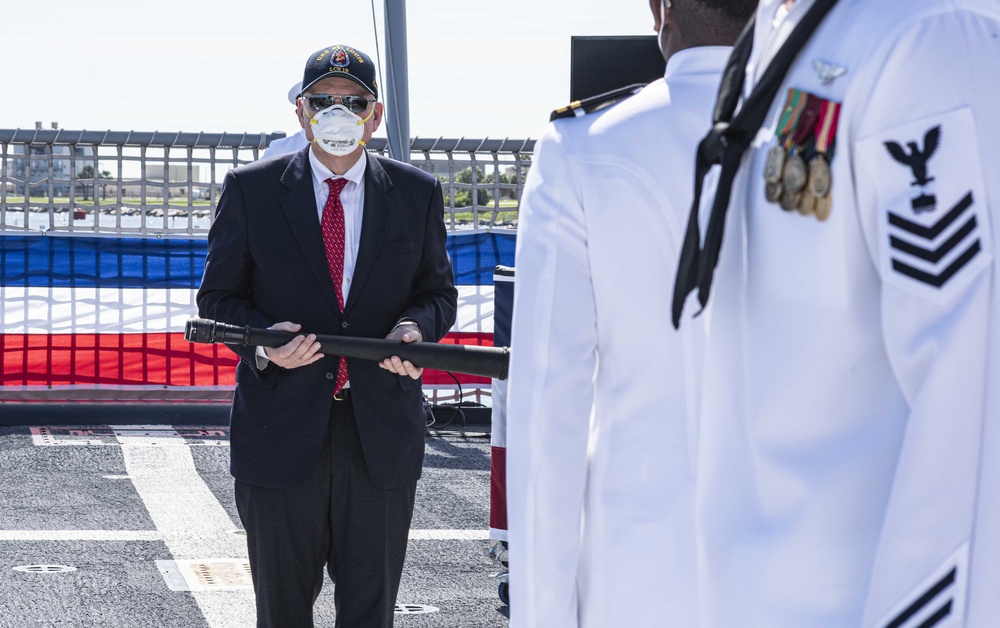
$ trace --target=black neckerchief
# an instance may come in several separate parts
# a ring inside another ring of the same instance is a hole
[[[678,267],[673,296],[672,323],[678,329],[686,297],[696,288],[702,309],[706,306],[722,243],[725,219],[734,180],[745,152],[761,127],[780,86],[793,61],[823,18],[837,0],[816,0],[770,62],[760,80],[734,116],[744,85],[747,65],[753,45],[755,17],[751,19],[739,36],[724,71],[713,115],[713,128],[699,144],[696,155],[694,196]],[[704,178],[711,166],[721,164],[721,172],[706,231],[704,248],[700,247],[699,209]]]

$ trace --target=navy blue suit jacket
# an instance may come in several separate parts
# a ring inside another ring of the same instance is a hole
[[[402,316],[417,321],[425,342],[437,342],[455,322],[457,293],[447,252],[441,184],[435,177],[408,165],[368,154],[360,245],[345,311],[341,314],[325,256],[307,148],[302,151],[256,162],[228,172],[210,233],[205,271],[197,299],[200,316],[235,325],[265,327],[284,320],[301,324],[303,333],[384,338]],[[262,486],[287,487],[305,480],[315,466],[327,428],[339,357],[330,355],[311,365],[289,370],[272,364],[262,371],[257,368],[254,347],[232,347],[240,358],[231,416],[231,473],[239,480]],[[370,361],[347,359],[352,397],[362,448],[373,480],[384,489],[415,481],[421,473],[424,449],[425,420],[420,380],[394,375]]]

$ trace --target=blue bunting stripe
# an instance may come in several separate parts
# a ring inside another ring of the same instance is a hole
[[[4,235],[0,237],[0,286],[9,287],[132,288],[178,288],[197,289],[203,272],[208,242],[204,239],[117,237],[83,237]],[[482,286],[493,285],[493,268],[498,265],[514,265],[514,234],[488,233],[459,234],[449,235],[447,246],[451,258],[457,285]]]

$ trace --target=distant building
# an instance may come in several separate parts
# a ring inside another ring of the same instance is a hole
[[[30,190],[30,196],[49,196],[49,180],[52,186],[52,195],[57,196],[69,196],[70,182],[88,165],[93,167],[94,148],[90,146],[79,146],[55,145],[51,147],[52,157],[50,161],[45,146],[31,146],[30,157],[16,157],[25,154],[25,145],[13,144],[10,148],[8,182],[13,185],[7,189],[15,194],[24,194],[26,183]],[[36,129],[41,129],[41,123],[36,121]],[[58,129],[57,123],[52,123],[52,129]]]
[[[186,164],[165,166],[161,164],[146,163],[146,177],[147,181],[165,182],[184,184],[188,183],[188,167]],[[191,182],[201,182],[201,165],[197,164],[191,164],[192,171]]]
[[[147,163],[145,171],[145,194],[147,198],[163,198],[165,189],[167,198],[187,197],[189,188],[193,199],[209,199],[210,188],[209,183],[204,180],[204,165],[192,163],[190,181],[187,164],[171,165]],[[123,196],[137,198],[142,196],[143,190],[141,183],[131,182],[123,185]]]

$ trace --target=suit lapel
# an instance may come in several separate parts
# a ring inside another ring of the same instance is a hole
[[[296,238],[319,285],[320,290],[339,319],[340,313],[336,293],[331,277],[321,233],[312,178],[312,174],[307,153],[312,148],[308,147],[294,156],[282,176],[281,181],[287,190],[280,200],[281,206]]]
[[[351,288],[345,308],[346,314],[357,301],[364,287],[366,280],[372,269],[395,209],[395,203],[389,194],[393,187],[392,182],[378,160],[370,154],[366,153],[367,165],[365,176],[365,195],[360,242]]]

